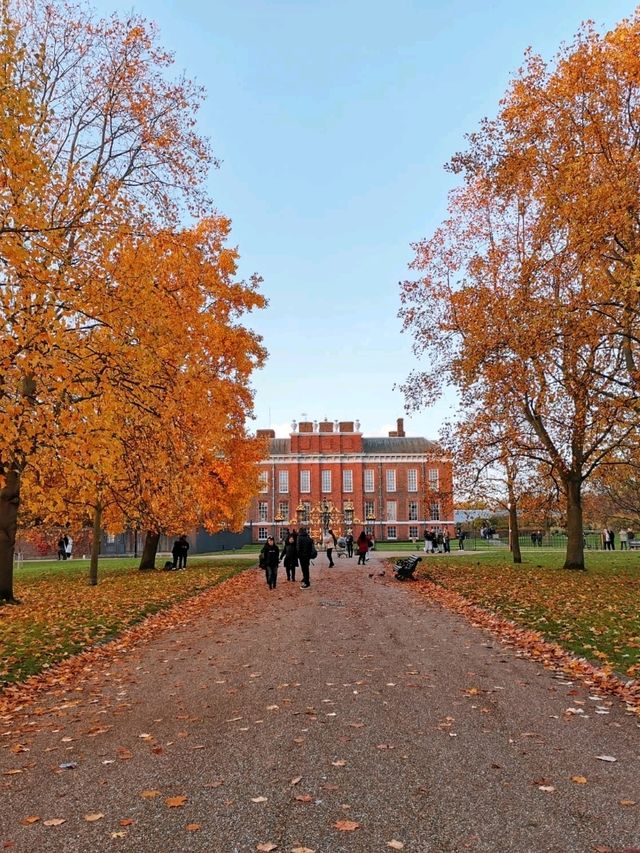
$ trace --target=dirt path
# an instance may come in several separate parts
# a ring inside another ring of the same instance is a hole
[[[86,677],[63,695],[45,697],[3,723],[0,754],[0,846],[16,851],[134,851],[138,852],[306,850],[321,853],[348,851],[541,851],[621,851],[640,847],[640,727],[620,703],[599,697],[530,661],[389,577],[377,556],[364,568],[345,558],[330,570],[322,554],[312,572],[312,588],[304,591],[280,577],[277,590],[269,591],[257,571],[254,585],[232,579],[224,602],[178,629],[166,632],[86,671]],[[45,826],[53,818],[65,823]]]

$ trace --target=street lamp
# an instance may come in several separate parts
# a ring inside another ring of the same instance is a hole
[[[280,541],[282,537],[281,532],[281,527],[284,520],[284,516],[279,512],[274,519],[276,526],[276,531],[275,529],[276,537],[276,541]]]
[[[375,539],[375,524],[376,518],[375,513],[371,512],[367,514],[366,518],[368,525],[370,525],[372,530],[372,534]]]
[[[344,517],[343,525],[345,533],[353,527],[354,521],[354,506],[353,501],[349,500],[344,503],[343,511]]]
[[[303,523],[305,519],[306,510],[304,505],[301,500],[296,508],[296,512],[298,528],[302,527]]]

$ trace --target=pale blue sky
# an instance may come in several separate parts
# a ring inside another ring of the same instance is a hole
[[[606,27],[631,14],[635,4],[618,0],[541,0],[524,5],[505,0],[393,0],[180,0],[99,0],[93,4],[100,13],[135,10],[159,24],[162,44],[175,53],[176,66],[205,86],[209,95],[200,116],[200,131],[210,138],[223,167],[211,174],[210,187],[218,209],[233,219],[233,242],[240,246],[242,275],[261,273],[269,306],[254,323],[271,355],[267,366],[255,376],[257,428],[271,425],[284,436],[291,420],[306,412],[310,419],[360,420],[366,435],[385,434],[404,413],[402,393],[393,389],[415,365],[408,338],[400,334],[398,281],[406,277],[412,254],[410,243],[428,235],[441,220],[452,179],[442,167],[484,115],[492,115],[528,45],[550,58],[587,17]],[[439,425],[450,414],[449,401],[404,419],[407,433],[435,439]]]

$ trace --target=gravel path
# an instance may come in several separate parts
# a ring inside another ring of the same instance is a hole
[[[509,851],[532,853],[628,851],[640,847],[640,726],[618,701],[591,695],[585,687],[549,672],[416,592],[412,585],[394,582],[376,555],[364,568],[343,557],[332,570],[320,554],[309,591],[279,578],[277,591],[268,591],[261,572],[251,572],[252,585],[234,578],[222,603],[180,627],[165,632],[87,670],[83,679],[62,695],[45,696],[3,723],[0,740],[0,848],[29,853],[72,851],[133,851],[137,853],[281,851],[304,850],[325,853],[348,851]]]

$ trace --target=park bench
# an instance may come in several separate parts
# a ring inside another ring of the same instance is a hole
[[[402,559],[397,560],[394,569],[396,579],[401,580],[415,580],[414,574],[419,562],[421,562],[422,558],[413,554],[412,556]]]
[[[634,539],[629,539],[628,542],[628,548],[631,549],[640,549],[640,539]]]

